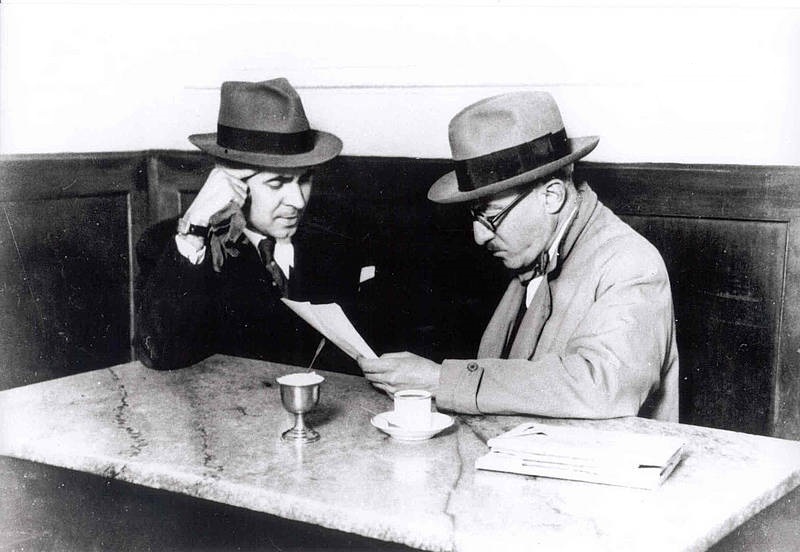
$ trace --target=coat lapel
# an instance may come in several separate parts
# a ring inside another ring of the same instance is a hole
[[[546,274],[539,285],[520,325],[509,353],[508,358],[523,359],[528,359],[532,357],[544,326],[551,314],[552,308],[550,289]]]
[[[482,337],[478,353],[478,358],[500,358],[510,337],[513,326],[525,296],[525,288],[518,278],[512,278]]]

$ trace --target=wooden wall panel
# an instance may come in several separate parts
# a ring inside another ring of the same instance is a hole
[[[665,257],[673,282],[673,298],[676,306],[682,381],[682,421],[800,439],[800,225],[800,167],[780,167],[649,165],[621,165],[586,163],[578,166],[575,179],[588,181],[602,201],[653,241]]]
[[[774,336],[778,335],[783,278],[786,225],[781,223],[636,216],[625,216],[626,221],[649,240],[660,250],[668,269],[674,298],[677,334],[681,364],[681,418],[683,422],[764,434],[769,430],[773,368],[777,364],[778,350]]]
[[[0,358],[4,359],[0,372],[0,388],[7,388],[124,362],[132,358],[130,343],[132,320],[131,304],[133,264],[131,245],[141,231],[144,200],[143,156],[134,154],[109,154],[105,156],[16,156],[3,159],[0,168],[2,218],[0,222]]]
[[[165,151],[167,152],[152,152],[148,160],[148,174],[149,220],[151,224],[180,215],[187,209],[196,193],[202,186],[208,174],[215,164],[212,158],[198,152]]]
[[[782,301],[779,340],[779,362],[772,389],[773,408],[770,434],[782,437],[800,440],[800,217],[794,217],[788,223],[788,235],[786,247],[786,266]],[[800,196],[800,169],[795,180],[795,197]]]

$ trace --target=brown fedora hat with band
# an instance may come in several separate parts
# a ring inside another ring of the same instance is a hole
[[[311,166],[323,163],[337,156],[342,148],[342,141],[332,134],[311,129],[298,94],[285,77],[259,82],[245,82],[229,81],[222,84],[217,133],[195,134],[189,136],[189,140],[200,149],[216,157],[250,165],[269,168],[290,168]]]
[[[556,102],[549,93],[525,91],[509,93],[484,99],[463,109],[449,123],[449,137],[455,170],[439,178],[428,191],[428,199],[438,203],[453,203],[469,201],[488,196],[537,180],[590,153],[598,144],[599,136],[568,138]]]

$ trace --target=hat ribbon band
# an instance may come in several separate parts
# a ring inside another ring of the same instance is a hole
[[[245,129],[218,124],[217,131],[217,143],[220,147],[255,153],[264,153],[280,155],[289,155],[310,152],[314,147],[314,132],[309,130],[293,133],[278,133]]]
[[[566,132],[563,127],[560,131],[544,135],[529,142],[473,158],[455,161],[455,170],[459,191],[466,192],[514,177],[537,168],[565,156],[570,153]]]

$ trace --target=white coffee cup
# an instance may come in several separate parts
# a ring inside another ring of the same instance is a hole
[[[397,391],[394,395],[394,409],[392,421],[399,426],[410,429],[425,429],[430,427],[431,419],[431,393],[424,390],[416,390],[410,389],[408,390]]]

